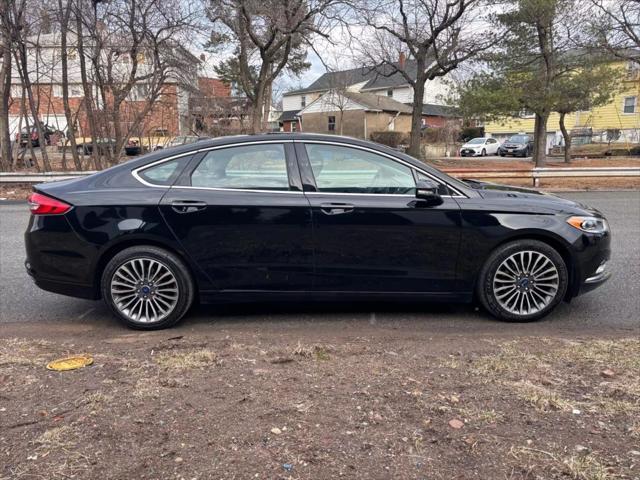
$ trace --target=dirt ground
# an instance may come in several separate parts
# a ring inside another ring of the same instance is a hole
[[[408,334],[373,334],[365,328],[358,332],[310,332],[303,336],[248,329],[217,330],[179,335],[171,331],[144,333],[116,330],[111,334],[48,334],[46,339],[34,328],[30,336],[15,337],[5,328],[0,339],[0,479],[194,479],[328,479],[333,478],[422,479],[602,480],[640,478],[640,339],[619,337],[580,338],[468,336],[441,334],[422,339]],[[90,353],[96,363],[83,369],[62,373],[45,370],[48,361],[71,354]]]

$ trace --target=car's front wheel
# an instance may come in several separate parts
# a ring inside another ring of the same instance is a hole
[[[132,328],[148,330],[165,328],[173,325],[181,319],[192,304],[194,296],[194,286],[188,269],[181,259],[169,251],[153,246],[135,246],[123,250],[115,255],[107,264],[102,274],[101,285],[102,296],[107,305],[123,323]]]
[[[554,248],[543,242],[535,240],[519,240],[505,244],[495,250],[488,259],[481,271],[478,284],[478,296],[483,306],[492,314],[499,319],[507,321],[518,321],[522,322],[538,320],[552,311],[562,300],[566,294],[568,283],[568,270],[562,257]]]

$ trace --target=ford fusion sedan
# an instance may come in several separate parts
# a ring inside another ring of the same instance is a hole
[[[605,217],[593,208],[538,191],[455,179],[398,151],[377,144],[343,137],[304,133],[218,138],[151,153],[84,178],[36,185],[30,199],[31,216],[26,236],[26,269],[39,287],[53,292],[90,299],[102,298],[117,317],[132,328],[149,329],[168,327],[182,318],[194,303],[245,302],[264,300],[362,300],[478,302],[496,318],[507,321],[533,321],[546,315],[560,303],[600,285],[609,277],[610,231]]]
[[[460,154],[462,157],[469,156],[484,156],[497,154],[500,144],[496,139],[479,137],[470,140],[460,147]]]

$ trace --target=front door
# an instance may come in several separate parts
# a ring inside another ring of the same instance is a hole
[[[425,292],[439,294],[455,292],[456,266],[460,237],[460,214],[458,205],[443,184],[443,204],[436,206],[426,206],[415,198],[416,170],[395,158],[365,148],[308,141],[296,148],[305,184],[305,193],[311,205],[313,218],[316,271],[315,290],[324,292],[337,291],[370,292]]]
[[[310,207],[302,191],[291,142],[263,142],[258,144],[238,145],[210,150],[194,159],[178,181],[162,199],[161,210],[167,222],[195,264],[207,274],[211,282],[211,291],[261,291],[308,290],[312,289],[313,267],[312,231]]]

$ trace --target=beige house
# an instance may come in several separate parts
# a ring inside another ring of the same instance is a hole
[[[331,90],[321,95],[297,113],[301,131],[317,133],[330,133],[365,139],[369,139],[372,132],[390,131],[409,132],[411,128],[411,108],[407,105],[385,96],[350,91],[346,90],[340,91]]]

